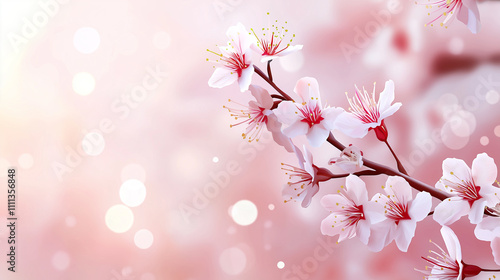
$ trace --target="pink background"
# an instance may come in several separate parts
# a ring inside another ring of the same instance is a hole
[[[337,239],[321,236],[320,223],[329,213],[318,204],[322,195],[335,192],[345,180],[326,182],[307,210],[296,203],[282,203],[281,187],[287,180],[279,163],[297,164],[295,157],[268,140],[270,135],[265,134],[259,143],[246,143],[241,137],[243,126],[229,127],[234,122],[223,108],[229,98],[245,103],[251,98],[234,84],[220,90],[208,87],[213,55],[205,51],[226,43],[225,30],[238,22],[256,29],[267,26],[267,12],[296,35],[294,42],[305,46],[302,51],[272,63],[275,82],[289,94],[299,78],[308,76],[317,78],[322,96],[330,105],[346,107],[345,91],[352,94],[355,84],[371,90],[373,82],[377,82],[377,94],[389,78],[395,81],[396,100],[404,105],[387,123],[390,142],[412,175],[432,186],[441,177],[441,162],[449,156],[464,159],[469,165],[478,153],[486,152],[498,161],[500,133],[500,86],[499,49],[500,3],[486,2],[479,4],[483,28],[475,36],[457,19],[447,27],[423,27],[430,19],[425,8],[411,1],[387,0],[321,1],[217,0],[151,1],[100,1],[66,0],[44,8],[38,1],[0,1],[1,19],[0,140],[0,213],[0,279],[138,279],[143,280],[266,279],[421,279],[425,261],[421,259],[433,246],[428,239],[444,246],[437,224],[430,218],[420,222],[407,254],[400,252],[393,242],[380,253],[372,253],[355,238],[334,246],[324,245]],[[120,188],[127,179],[137,179],[146,187],[146,197],[138,206],[127,206],[133,214],[133,222],[123,234],[112,231],[105,218],[110,207],[121,204]],[[17,273],[7,272],[6,212],[8,166],[17,168]],[[452,226],[462,242],[465,262],[495,269],[489,243],[476,240],[466,217]],[[335,133],[344,144],[356,143],[369,159],[395,166],[386,147],[371,133],[363,140],[354,140]],[[236,224],[228,209],[240,200],[250,200],[258,209],[256,221],[246,227]],[[326,166],[328,159],[338,155],[338,151],[326,144],[313,150],[317,166]],[[91,146],[91,156],[82,150],[82,139],[92,130],[102,135],[98,147]],[[154,236],[147,249],[139,249],[136,233],[144,228]],[[370,195],[377,193],[387,177],[366,178]],[[213,189],[214,177],[227,179],[226,187]],[[145,81],[155,85],[138,94]],[[349,45],[353,53],[346,55],[340,47]],[[266,86],[255,74],[253,82]],[[91,33],[77,34],[82,27]],[[199,199],[206,190],[210,198]],[[133,98],[126,104],[122,98]]]

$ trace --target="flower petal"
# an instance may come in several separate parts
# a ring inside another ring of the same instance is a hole
[[[323,125],[319,124],[314,124],[309,130],[308,128],[307,137],[308,140],[312,147],[318,147],[325,142],[328,137],[330,130],[326,129]],[[307,126],[309,125],[304,122],[300,122]]]
[[[302,102],[309,102],[313,101],[315,102],[319,102],[319,106],[321,107],[319,88],[318,81],[314,78],[308,77],[304,77],[299,80],[296,84],[294,91],[296,93],[300,96]]]
[[[489,157],[486,153],[482,153],[477,155],[472,164],[472,176],[476,185],[481,186],[492,185],[495,181],[497,177],[497,167],[493,159],[494,158]]]
[[[450,181],[455,182],[459,179],[464,180],[471,177],[471,171],[467,165],[463,160],[454,158],[448,158],[443,161],[442,167],[443,173],[443,179]]]
[[[320,122],[325,128],[329,130],[333,130],[335,127],[336,120],[339,115],[345,111],[341,108],[337,107],[330,107],[322,109],[322,111],[321,115],[324,119]]]
[[[351,113],[346,112],[342,112],[336,119],[335,128],[339,130],[346,135],[353,138],[360,138],[365,137],[368,131],[371,126],[376,127],[378,124],[365,124],[359,119]]]
[[[238,80],[238,75],[230,70],[225,68],[219,68],[216,68],[214,72],[210,78],[208,82],[208,86],[215,88],[221,88],[229,85],[233,83],[237,80]]]
[[[392,105],[387,109],[383,111],[381,111],[378,123],[380,125],[383,119],[384,119],[394,114],[402,105],[403,104],[399,103],[399,102]]]
[[[305,135],[309,129],[309,128],[308,124],[300,121],[298,121],[283,129],[283,133],[287,136],[291,138],[293,138],[300,135]]]
[[[417,222],[422,220],[427,217],[432,207],[432,197],[429,193],[424,191],[425,192],[419,192],[416,196],[414,200],[412,201],[408,212],[411,219]]]
[[[302,207],[306,208],[310,205],[312,198],[319,190],[319,186],[318,184],[314,184],[306,191],[306,195],[303,199],[302,203],[301,204]]]
[[[268,121],[266,125],[268,130],[272,133],[273,140],[279,145],[284,147],[288,152],[293,153],[294,151],[294,146],[290,138],[286,136],[281,132],[281,128],[282,124],[278,121],[276,115],[272,114],[268,116]]]
[[[394,100],[394,82],[391,80],[389,80],[385,82],[385,87],[383,91],[380,94],[378,102],[378,106],[379,112],[383,112],[387,110],[391,105],[391,104]]]
[[[385,188],[384,189],[386,193],[387,194],[391,196],[395,195],[401,202],[405,204],[412,200],[412,191],[411,187],[405,179],[401,177],[397,176],[389,176],[386,182]]]
[[[341,217],[337,215],[333,214],[331,214],[321,221],[321,233],[324,235],[334,236],[341,233],[343,228],[340,221]],[[337,225],[339,226],[334,226]]]
[[[498,238],[494,238],[490,245],[491,247],[493,256],[496,264],[499,265],[500,265],[500,238],[496,237]]]
[[[356,236],[358,236],[358,237],[363,244],[367,245],[368,243],[371,231],[370,228],[370,224],[368,221],[364,220],[360,220],[357,224],[356,231]]]
[[[442,225],[449,225],[460,219],[460,218],[468,213],[470,209],[469,203],[468,202],[458,198],[452,197],[453,198],[448,198],[444,200],[436,206],[434,211],[433,218],[435,221]]]
[[[486,199],[479,199],[473,203],[470,209],[469,215],[469,219],[472,224],[477,224],[481,222],[483,218],[484,214],[484,209],[487,203]]]
[[[251,83],[251,81],[254,71],[254,69],[252,65],[249,66],[241,71],[241,76],[240,76],[238,81],[241,93],[247,91]]]
[[[344,197],[340,195],[336,194],[329,194],[324,196],[323,196],[320,201],[321,205],[327,210],[330,211],[334,211],[338,210],[342,208],[342,206],[349,205],[349,201]]]
[[[475,34],[479,31],[480,27],[480,16],[477,4],[477,1],[473,0],[462,0],[463,5],[462,9],[467,11],[467,18],[466,22],[461,20],[463,22],[467,25],[470,31]]]
[[[443,226],[440,231],[446,246],[448,253],[451,258],[456,260],[460,263],[462,259],[461,250],[461,246],[459,241],[456,235],[449,227],[445,226]]]
[[[383,221],[387,219],[385,215],[384,214],[384,209],[382,204],[371,201],[368,201],[363,204],[363,210],[366,220],[370,222],[370,224],[375,224]]]
[[[393,240],[395,225],[393,221],[386,220],[379,223],[372,225],[371,230],[370,237],[368,243],[368,247],[371,251],[375,252],[379,252]]]
[[[367,192],[366,185],[363,180],[361,180],[358,176],[354,175],[350,174],[352,175],[347,176],[346,181],[346,186],[345,186],[348,197],[357,205],[361,205],[368,201],[368,194]]]
[[[273,105],[273,100],[268,91],[261,87],[256,85],[250,85],[249,88],[251,92],[251,93],[255,98],[260,106],[261,107],[265,109],[271,109]]]
[[[415,234],[416,226],[416,221],[410,220],[401,220],[397,226],[395,240],[398,247],[402,252],[407,252],[407,250],[412,239]]]
[[[474,233],[477,239],[484,241],[491,241],[495,238],[500,236],[500,218],[496,217],[484,217],[484,218],[475,228]]]
[[[274,114],[277,116],[279,121],[284,124],[289,125],[301,120],[298,114],[298,110],[297,106],[294,102],[290,101],[281,101],[277,108],[273,110]]]
[[[231,45],[238,49],[238,52],[245,53],[248,51],[252,44],[255,44],[256,40],[254,36],[251,36],[242,23],[238,23],[237,25],[229,27],[226,33],[227,36],[230,40]]]

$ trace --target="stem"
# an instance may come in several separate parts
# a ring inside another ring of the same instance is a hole
[[[486,272],[500,272],[500,269],[485,269],[481,268],[481,271]]]
[[[403,173],[386,166],[374,162],[367,159],[363,157],[363,165],[376,171],[380,173],[385,174],[391,176],[398,176],[402,177],[414,188],[419,191],[424,191],[429,192],[433,196],[438,199],[443,200],[449,197],[447,194],[431,186],[426,184]],[[331,132],[327,140],[327,141],[341,151],[345,149],[345,146],[335,139],[335,138]]]
[[[271,94],[271,97],[274,98],[284,100],[286,99],[280,95],[275,94]]]
[[[360,176],[367,176],[380,175],[380,172],[373,170],[362,170],[364,171],[360,171],[352,173],[353,175]],[[347,177],[348,176],[352,174],[346,173],[343,174],[332,174],[330,179],[341,178]]]
[[[257,66],[253,65],[255,73],[256,73],[260,76],[276,90],[287,100],[292,101],[294,101],[290,96],[283,91],[271,80],[267,77],[265,73],[262,72]]]
[[[397,163],[398,170],[403,173],[407,175],[408,175],[407,171],[406,171],[396,154],[386,139],[385,141],[384,141],[391,152]]]
[[[428,216],[430,216],[434,214],[434,211],[432,211],[428,213]]]
[[[273,79],[271,71],[271,61],[273,60],[269,60],[267,64],[267,68],[268,76],[270,81],[273,82]]]

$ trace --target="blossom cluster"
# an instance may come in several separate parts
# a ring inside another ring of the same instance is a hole
[[[346,93],[349,108],[330,106],[322,102],[319,83],[314,77],[303,77],[296,82],[292,95],[287,94],[276,85],[272,77],[271,62],[280,57],[302,49],[302,45],[292,45],[294,34],[289,41],[285,40],[288,30],[273,24],[259,35],[252,28],[250,32],[240,22],[227,30],[228,44],[216,51],[215,70],[208,83],[212,87],[221,88],[237,82],[241,92],[250,92],[248,103],[229,100],[231,104],[224,107],[236,121],[232,126],[246,125],[242,137],[249,142],[257,141],[266,130],[271,133],[275,142],[297,156],[298,164],[281,164],[289,180],[282,188],[283,202],[299,202],[302,207],[308,207],[320,190],[320,186],[337,179],[343,181],[337,192],[324,195],[319,202],[329,214],[321,221],[320,230],[323,235],[338,236],[338,242],[356,237],[372,251],[378,252],[394,241],[398,249],[403,252],[407,251],[416,232],[417,223],[431,217],[440,228],[447,251],[435,244],[439,250],[424,258],[433,266],[422,271],[427,279],[462,279],[493,271],[463,262],[459,239],[449,226],[465,215],[475,227],[474,233],[477,239],[490,242],[494,260],[500,266],[500,189],[497,180],[497,167],[493,159],[485,153],[478,154],[470,168],[462,159],[448,158],[442,162],[442,176],[430,185],[422,182],[410,176],[389,143],[389,128],[387,120],[401,108],[402,104],[395,101],[395,82],[387,79],[383,91],[377,92],[375,83],[371,92],[355,86],[353,95]],[[352,138],[364,138],[370,131],[387,146],[396,163],[396,169],[367,159],[360,148],[352,145],[345,146],[334,137],[339,133]],[[436,5],[447,13],[458,13],[459,20],[463,21],[463,11],[468,11],[468,27],[478,27],[479,16],[470,1],[455,1],[439,1],[429,6]],[[314,160],[311,150],[304,144],[300,149],[296,144],[299,137],[303,137],[311,147],[319,147],[327,143],[340,150],[338,156],[333,155],[325,167]],[[377,186],[369,186],[362,180],[362,176],[387,176],[380,192],[369,197],[369,190]],[[255,73],[270,85],[272,92],[252,83]],[[254,63],[254,56],[260,56],[260,62],[267,65],[267,74]],[[433,208],[433,198],[440,202]]]

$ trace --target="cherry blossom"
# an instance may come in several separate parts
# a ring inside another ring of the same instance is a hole
[[[288,41],[284,41],[288,34],[289,30],[282,26],[278,26],[278,21],[276,20],[270,27],[266,28],[262,28],[262,35],[260,36],[257,35],[254,29],[251,30],[257,40],[257,44],[252,45],[252,49],[258,53],[262,54],[261,62],[266,62],[275,58],[287,55],[294,52],[302,49],[303,45],[298,45],[292,46],[291,44],[294,37],[295,39],[295,34],[291,34],[292,38]]]
[[[357,169],[363,166],[363,159],[362,161],[363,152],[357,147],[351,144],[342,151],[341,152],[339,157],[331,158],[329,164],[338,166],[344,170],[349,173],[353,173]]]
[[[332,107],[323,107],[321,102],[318,83],[315,78],[306,77],[299,80],[296,85],[294,91],[300,96],[300,103],[291,101],[284,101],[280,103],[275,111],[279,121],[287,126],[282,130],[284,134],[291,138],[301,135],[306,135],[309,142],[312,146],[317,147],[325,142],[330,132],[334,128],[335,118],[344,111],[340,108]]]
[[[308,207],[311,202],[312,197],[319,191],[319,182],[326,181],[331,179],[331,172],[324,168],[320,168],[313,164],[313,158],[311,153],[303,146],[304,154],[295,146],[295,152],[299,161],[299,167],[294,166],[282,163],[282,169],[286,171],[285,174],[289,176],[289,182],[284,187],[282,191],[285,203],[292,201],[301,201],[302,207]]]
[[[496,179],[497,173],[497,168],[494,160],[485,153],[481,153],[475,158],[472,164],[472,171],[463,160],[452,158],[448,158],[444,160],[442,165],[443,173],[443,177],[436,183],[436,187],[449,193],[451,197],[444,200],[436,207],[433,217],[433,219],[442,225],[448,225],[453,223],[463,216],[468,214],[471,223],[476,224],[482,221],[485,206],[494,206],[496,188],[492,186]]]
[[[480,16],[476,0],[435,0],[431,2],[427,1],[424,3],[428,9],[434,10],[428,14],[436,13],[437,17],[427,24],[433,26],[434,23],[441,21],[440,26],[447,26],[448,21],[449,22],[456,16],[458,20],[467,25],[470,31],[475,34],[479,31],[480,27]]]
[[[241,120],[240,122],[231,125],[231,127],[242,124],[247,124],[246,132],[242,134],[242,137],[250,142],[254,141],[254,140],[258,142],[264,128],[271,132],[276,143],[284,147],[288,152],[294,152],[293,144],[290,139],[281,132],[281,124],[272,110],[274,103],[272,98],[269,94],[268,91],[259,86],[252,85],[248,86],[255,99],[249,102],[247,106],[235,102],[229,99],[229,102],[235,103],[242,108],[235,108],[224,106],[236,120]]]
[[[368,196],[365,183],[358,177],[354,175],[349,175],[346,179],[346,185],[341,187],[337,194],[331,194],[324,196],[321,200],[321,205],[332,213],[321,222],[321,230],[322,234],[332,236],[339,235],[338,242],[358,236],[362,243],[367,244],[370,236],[370,228],[372,224],[377,223],[384,220],[383,210],[381,205],[368,200]]]
[[[476,225],[474,232],[475,235],[479,240],[491,242],[490,243],[495,262],[500,266],[500,197],[497,197],[500,193],[496,187],[497,191],[495,195],[497,199],[497,203],[494,207],[490,207],[485,210],[489,212],[490,216],[485,216],[481,222]]]
[[[462,280],[468,277],[472,277],[478,275],[481,271],[480,267],[473,265],[465,264],[462,259],[461,245],[456,235],[449,227],[443,226],[441,229],[441,234],[445,243],[447,251],[445,251],[437,244],[431,241],[439,250],[439,252],[430,250],[429,252],[434,255],[422,258],[433,265],[429,272],[427,265],[425,270],[418,270],[428,275],[424,278],[432,280]]]
[[[248,90],[254,70],[251,58],[251,46],[255,44],[255,39],[245,28],[240,22],[236,25],[229,28],[227,32],[227,36],[230,40],[226,47],[219,47],[219,53],[208,50],[219,57],[214,61],[220,65],[220,66],[216,68],[208,82],[209,86],[216,88],[222,88],[238,81],[241,92]]]
[[[395,240],[396,244],[401,251],[406,252],[415,233],[416,223],[424,219],[430,211],[432,206],[432,196],[427,192],[419,192],[413,200],[412,188],[404,178],[396,176],[389,176],[384,187],[385,194],[376,194],[371,200],[383,205],[384,209],[384,213],[387,219],[376,226],[373,230],[375,233],[370,240],[368,245],[370,249],[377,252],[381,250],[393,240]]]
[[[345,134],[353,138],[360,138],[365,137],[369,130],[374,130],[378,139],[381,141],[386,141],[388,134],[386,127],[384,123],[384,119],[394,114],[400,107],[401,103],[390,104],[394,101],[394,84],[392,80],[390,80],[385,83],[385,88],[380,94],[378,102],[375,99],[375,84],[371,95],[363,88],[362,93],[357,87],[354,95],[352,99],[348,98],[350,106],[350,112],[344,112],[336,119],[336,127]]]

